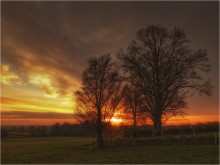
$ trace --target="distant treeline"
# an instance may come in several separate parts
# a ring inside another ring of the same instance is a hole
[[[1,131],[1,137],[37,137],[56,136],[89,136],[89,134],[87,130],[82,126],[78,124],[62,123],[64,124],[57,123],[51,126],[2,126]]]
[[[94,136],[95,133],[86,128],[83,124],[73,124],[67,123],[59,124],[61,123],[57,123],[51,126],[2,126],[1,129],[1,138],[10,137],[36,137],[57,136]],[[219,132],[219,122],[211,122],[207,123],[202,123],[194,125],[183,125],[165,126],[163,129],[163,135],[173,135],[196,134],[208,132]],[[136,126],[138,127],[126,126],[122,125],[116,126],[109,125],[106,130],[105,132],[105,136],[108,137],[120,136],[127,137],[147,137],[152,136],[153,132],[152,131],[152,126]]]
[[[209,122],[207,123],[200,123],[193,125],[188,125],[190,124],[184,125],[176,125],[164,126],[163,130],[162,131],[162,135],[176,135],[193,134],[205,133],[212,132],[219,132],[219,122]],[[151,136],[153,133],[152,126],[146,127],[147,126],[143,126],[139,127],[135,128],[137,129],[133,129],[133,135],[134,137],[138,137]]]

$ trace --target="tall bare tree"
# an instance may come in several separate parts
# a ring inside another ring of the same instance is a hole
[[[76,111],[75,115],[78,119],[83,121],[87,121],[91,124],[92,128],[96,128],[97,138],[97,142],[100,148],[104,146],[103,131],[107,123],[109,123],[115,111],[119,108],[119,104],[121,100],[122,88],[122,80],[119,74],[116,64],[111,61],[110,53],[104,55],[97,58],[92,58],[88,61],[89,67],[83,72],[82,77],[82,85],[81,90],[75,91],[76,101],[76,105],[75,109]]]
[[[136,40],[133,40],[126,52],[122,52],[120,58],[123,66],[130,76],[128,78],[131,84],[132,84],[141,91],[144,97],[144,107],[154,124],[154,131],[155,135],[160,135],[161,133],[162,122],[173,116],[181,115],[184,113],[183,108],[187,106],[185,100],[192,92],[196,91],[209,95],[211,94],[211,85],[210,80],[204,81],[201,75],[209,72],[211,67],[208,62],[207,51],[202,49],[194,51],[190,46],[189,41],[183,31],[177,28],[171,31],[169,31],[164,27],[160,25],[152,25],[138,31]]]

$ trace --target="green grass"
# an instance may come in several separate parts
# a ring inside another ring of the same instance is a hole
[[[63,137],[48,137],[46,138],[12,138],[4,139],[1,144],[1,163],[6,164],[12,164],[16,163],[29,164],[33,163],[36,164],[54,164],[52,163],[61,164],[75,164],[79,163],[83,164],[94,163],[110,164],[123,163],[132,163],[139,164],[137,163],[148,164],[159,164],[164,163],[169,164],[173,163],[177,164],[179,163],[183,164],[187,163],[194,164],[192,163],[198,164],[202,163],[203,164],[213,163],[218,164],[219,162],[219,145],[164,145],[159,146],[139,145],[132,147],[131,145],[123,146],[110,146],[103,149],[93,148],[91,144],[92,144],[92,139],[85,138]]]

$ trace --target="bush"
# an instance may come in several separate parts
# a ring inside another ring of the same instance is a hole
[[[6,130],[5,129],[1,129],[1,139],[3,139],[7,137],[7,135],[8,135]]]

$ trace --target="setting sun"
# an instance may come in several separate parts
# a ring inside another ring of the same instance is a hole
[[[120,119],[113,117],[114,118],[110,118],[112,119],[110,120],[112,124],[120,124],[122,121],[122,119]]]

